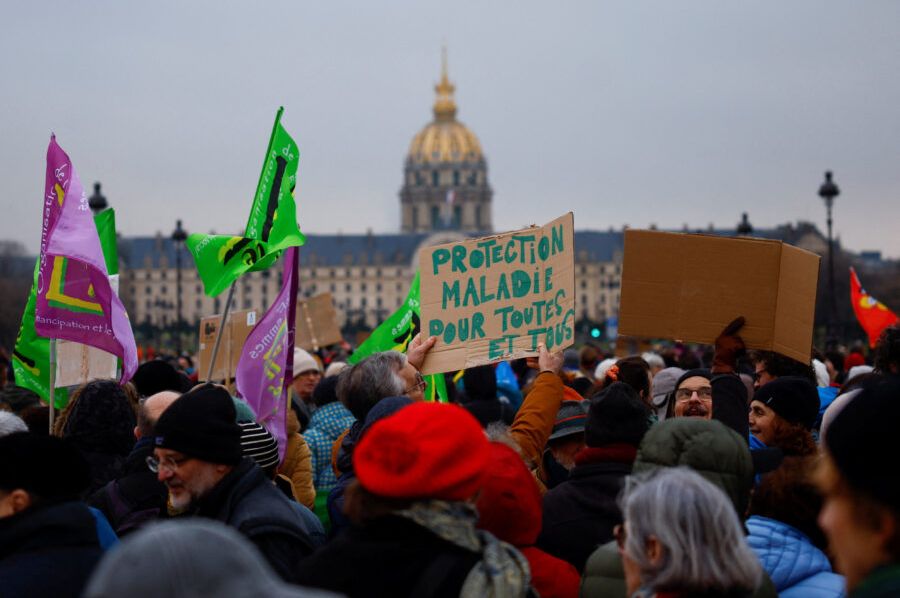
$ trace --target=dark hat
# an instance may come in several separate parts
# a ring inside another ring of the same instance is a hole
[[[327,404],[338,401],[336,392],[339,376],[336,375],[324,378],[318,383],[313,391],[312,398],[314,403],[317,407],[321,407]]]
[[[214,463],[237,464],[242,456],[240,427],[236,424],[236,411],[230,395],[224,388],[210,384],[206,384],[184,394],[170,405],[159,418],[155,427],[155,446],[179,451],[188,456]]]
[[[90,484],[90,467],[81,454],[69,441],[54,436],[40,435],[27,432],[18,432],[0,438],[0,490],[8,491],[22,489],[44,500],[50,501],[75,500]]]
[[[177,370],[167,362],[159,359],[155,359],[139,365],[131,381],[135,386],[139,394],[145,398],[166,390],[177,392],[184,392],[183,382]]]
[[[635,446],[639,445],[649,426],[649,409],[634,389],[626,383],[615,382],[591,399],[585,430],[585,441],[588,447],[597,447],[617,443],[625,443]]]
[[[885,464],[895,462],[899,453],[894,436],[900,421],[900,375],[889,375],[871,382],[862,389],[859,394],[843,407],[829,425],[824,436],[824,442],[831,458],[839,471],[851,487],[895,510],[900,510],[900,477],[886,472]]]
[[[552,440],[584,432],[587,419],[587,415],[586,411],[587,405],[586,401],[563,400],[561,403],[550,435],[548,440]]]
[[[712,374],[710,370],[706,368],[697,368],[693,369],[690,369],[684,372],[677,380],[673,389],[678,389],[682,382],[692,377],[702,377],[708,380],[712,380]]]
[[[273,435],[264,427],[256,421],[246,421],[237,423],[241,429],[240,441],[243,455],[252,458],[260,468],[265,469],[279,463],[278,444]]]
[[[753,401],[759,401],[771,409],[779,416],[791,423],[799,423],[811,430],[818,415],[820,404],[818,393],[814,384],[805,377],[795,376],[781,376],[759,388],[753,397]]]

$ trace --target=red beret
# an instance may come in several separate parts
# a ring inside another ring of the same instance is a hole
[[[481,487],[490,452],[489,443],[478,421],[464,408],[454,405],[420,402],[409,406],[374,424],[365,434],[353,453],[354,467],[358,480],[366,490],[382,497],[409,499],[433,499],[457,501],[472,498]]]

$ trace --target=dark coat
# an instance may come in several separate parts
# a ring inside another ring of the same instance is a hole
[[[472,400],[462,404],[478,421],[485,429],[490,423],[497,422],[501,422],[507,425],[511,425],[515,416],[515,410],[508,404],[496,398],[492,399],[486,399]]]
[[[223,522],[239,531],[255,544],[276,572],[287,582],[294,581],[296,569],[301,560],[313,551],[314,545],[304,521],[274,484],[252,460],[246,457],[200,501],[194,514]]]
[[[712,376],[711,384],[713,396],[712,419],[720,421],[733,430],[742,438],[748,439],[749,431],[747,389],[743,382],[738,376],[731,374],[722,374]]]
[[[579,571],[583,570],[586,560],[598,546],[611,540],[613,536],[613,528],[623,520],[617,501],[618,496],[623,487],[625,477],[630,474],[637,449],[626,445],[611,445],[603,448],[587,448],[576,457],[576,465],[572,470],[568,479],[546,493],[543,500],[543,526],[536,545],[549,553],[573,564]]]
[[[5,598],[77,598],[81,593],[95,566],[103,554],[98,542],[95,518],[83,503],[68,502],[55,505],[33,508],[0,520],[0,594]]]
[[[119,537],[126,535],[148,521],[158,518],[165,510],[167,495],[166,486],[157,480],[157,474],[150,471],[146,463],[146,458],[152,454],[153,446],[151,438],[143,438],[137,443],[125,462],[121,476],[117,479],[112,481],[90,496],[87,503],[102,511]]]
[[[467,551],[440,538],[428,530],[407,519],[395,516],[386,516],[370,523],[364,527],[352,526],[304,561],[300,567],[296,582],[302,585],[321,588],[345,594],[349,597],[453,597],[459,596],[462,585],[472,568],[481,558],[480,554]]]

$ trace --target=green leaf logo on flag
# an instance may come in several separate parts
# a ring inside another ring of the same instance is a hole
[[[394,350],[402,353],[406,352],[410,342],[421,329],[420,316],[420,278],[418,270],[414,277],[406,299],[399,309],[392,314],[374,330],[371,334],[354,352],[347,361],[351,364],[357,363],[367,356],[378,352]],[[448,397],[443,374],[424,375],[427,385],[425,391],[425,400],[430,401],[448,402]]]
[[[193,256],[207,296],[216,296],[231,285],[239,276],[248,271],[265,270],[275,262],[283,250],[289,247],[303,245],[306,237],[300,232],[296,218],[296,207],[293,197],[293,191],[296,185],[299,156],[297,145],[280,123],[283,109],[279,107],[253,203],[243,236],[191,234],[185,243]]]

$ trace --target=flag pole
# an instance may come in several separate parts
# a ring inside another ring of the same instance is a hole
[[[221,318],[217,336],[215,341],[209,366],[206,378],[206,382],[210,382],[212,377],[222,337],[224,336],[225,325],[229,314],[237,280],[235,280],[230,286],[225,307]]]
[[[57,338],[49,338],[49,387],[48,391],[49,399],[49,434],[53,435],[54,422],[55,418],[55,390],[56,378],[57,356]]]

